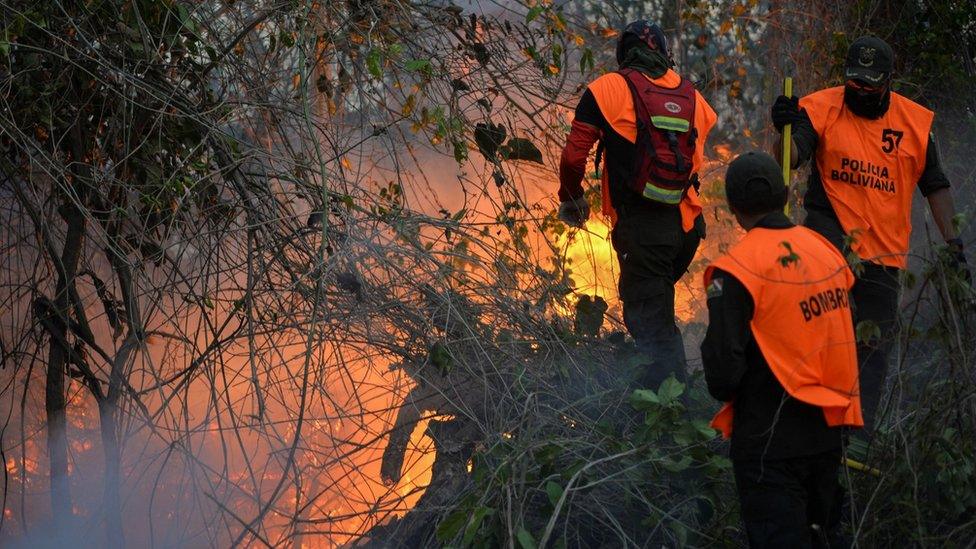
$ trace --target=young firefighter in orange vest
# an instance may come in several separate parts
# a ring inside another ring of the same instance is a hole
[[[880,330],[871,339],[858,347],[864,420],[870,430],[873,426],[887,369],[887,356],[897,317],[899,270],[906,268],[911,228],[912,201],[916,186],[927,199],[936,225],[950,247],[955,270],[966,275],[963,245],[952,224],[955,208],[931,132],[933,113],[891,90],[893,51],[883,40],[869,35],[855,40],[848,52],[845,71],[846,85],[819,91],[802,98],[779,96],[772,108],[772,120],[778,132],[787,124],[792,124],[792,167],[814,159],[804,203],[807,214],[804,224],[829,239],[840,250],[850,249],[865,262],[853,289],[855,322],[870,321]]]
[[[833,530],[840,515],[831,507],[837,496],[843,426],[861,426],[856,347],[848,293],[855,280],[843,256],[824,237],[809,229],[792,224],[782,212],[787,196],[779,164],[766,153],[747,153],[733,160],[726,173],[726,194],[729,207],[747,233],[740,242],[706,269],[704,277],[710,322],[701,349],[706,382],[713,397],[726,403],[711,424],[731,440],[731,460],[750,547],[808,547],[821,544],[828,529]]]
[[[560,164],[559,218],[571,226],[582,227],[590,213],[582,185],[587,157],[595,142],[599,141],[597,164],[602,149],[607,153],[602,183],[602,210],[614,223],[611,238],[620,263],[619,294],[622,302],[624,322],[639,350],[653,361],[638,382],[645,387],[657,387],[670,373],[683,380],[685,373],[685,351],[674,317],[674,285],[686,271],[705,232],[697,188],[697,172],[702,164],[705,139],[716,120],[716,114],[690,82],[675,73],[664,34],[657,25],[642,20],[629,24],[620,35],[616,54],[619,70],[602,76],[590,84],[579,102]]]

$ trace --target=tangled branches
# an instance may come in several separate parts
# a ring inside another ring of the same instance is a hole
[[[570,108],[585,82],[606,67],[614,34],[628,10],[598,3],[484,2],[474,11],[445,2],[390,0],[195,3],[104,0],[93,2],[2,2],[4,38],[0,43],[0,152],[2,207],[2,457],[6,464],[0,538],[54,544],[83,535],[101,545],[335,545],[359,539],[380,545],[394,543],[710,544],[737,534],[726,463],[703,419],[711,408],[699,384],[670,384],[633,395],[631,382],[643,361],[620,333],[615,303],[606,310],[576,294],[612,294],[597,282],[583,288],[581,273],[613,267],[568,260],[574,237],[553,216],[551,183]],[[673,13],[679,56],[732,113],[719,129],[726,137],[762,125],[745,103],[760,101],[765,90],[745,84],[761,67],[741,50],[775,15],[752,3],[729,1]],[[926,450],[911,459],[949,460],[935,486],[964,487],[970,465],[963,450],[936,457]],[[972,412],[962,412],[928,449],[970,440]],[[735,237],[713,203],[707,257]],[[948,520],[918,535],[964,539],[973,526]],[[862,531],[883,533],[885,511],[868,506]],[[929,413],[911,415],[918,430],[944,417],[936,398]],[[904,492],[911,465],[876,493]],[[952,405],[970,399],[972,385],[954,385]],[[966,353],[967,332],[956,326],[953,352]],[[961,488],[948,488],[951,504],[971,508]],[[953,371],[964,371],[972,354],[952,354]],[[705,191],[719,195],[713,171]],[[894,431],[907,441],[918,431]]]

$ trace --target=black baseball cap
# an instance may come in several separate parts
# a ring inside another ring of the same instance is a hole
[[[751,151],[738,156],[730,163],[725,176],[725,191],[729,206],[744,214],[751,215],[766,213],[782,209],[786,203],[787,192],[781,167],[774,158],[765,152]]]
[[[883,40],[874,36],[864,36],[855,40],[849,48],[845,65],[845,75],[846,79],[859,81],[874,86],[883,84],[891,74],[893,67],[894,55],[890,46]]]

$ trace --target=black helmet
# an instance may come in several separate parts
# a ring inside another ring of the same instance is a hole
[[[645,43],[650,49],[660,51],[669,59],[671,58],[666,37],[663,31],[657,24],[644,20],[638,20],[627,25],[619,37],[616,52],[616,59],[618,64],[622,64],[626,55],[627,50],[634,45],[638,43]]]

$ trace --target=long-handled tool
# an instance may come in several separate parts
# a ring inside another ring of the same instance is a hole
[[[864,464],[860,462],[850,458],[843,458],[843,464],[849,468],[863,472],[868,473],[874,476],[880,476],[881,472],[877,469]]]
[[[786,124],[783,129],[782,136],[782,157],[783,161],[782,164],[784,183],[787,189],[787,201],[783,211],[788,218],[790,214],[791,176],[791,149],[792,147],[791,124]],[[792,97],[792,77],[787,76],[784,80],[784,95],[787,97]]]

